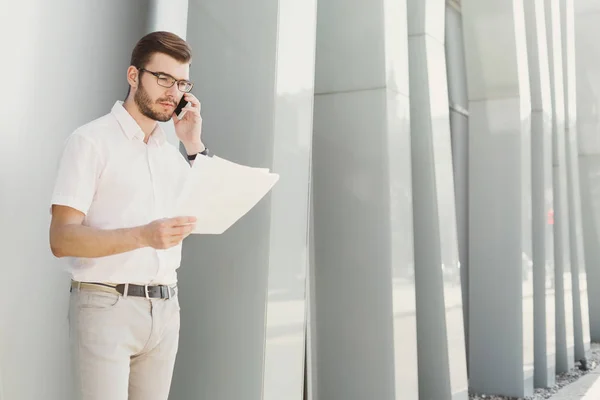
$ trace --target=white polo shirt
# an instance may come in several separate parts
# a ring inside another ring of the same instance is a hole
[[[125,109],[121,101],[117,101],[109,113],[79,128],[68,137],[59,166],[51,203],[71,207],[85,214],[83,225],[106,230],[141,226],[158,219],[172,217],[177,198],[183,187],[190,166],[178,149],[167,141],[165,134],[158,124],[147,144],[143,142],[144,134],[138,124]],[[145,284],[173,284],[177,282],[176,271],[181,264],[181,244],[166,250],[158,250],[148,247],[120,254],[98,258],[68,258],[68,270],[76,281]]]

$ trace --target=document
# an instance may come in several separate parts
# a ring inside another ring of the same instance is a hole
[[[279,179],[279,175],[271,172],[266,168],[257,168],[241,165],[216,156],[210,157],[204,157],[198,156],[192,166],[186,183],[180,195],[175,215],[180,216],[193,216],[197,218],[196,226],[192,234],[221,234],[246,214],[272,189]]]

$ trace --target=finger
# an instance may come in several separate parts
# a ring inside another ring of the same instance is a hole
[[[166,235],[168,236],[163,236],[161,240],[164,246],[168,248],[171,247],[181,241],[183,237],[183,235]]]
[[[189,114],[193,115],[197,117],[200,117],[200,111],[198,108],[190,107],[192,106],[187,106],[183,108],[181,112],[186,111],[185,117],[186,116]]]
[[[166,230],[165,234],[171,237],[183,236],[188,234],[194,230],[195,226],[195,224],[189,224],[187,225],[177,226],[170,228],[167,232]]]
[[[175,236],[184,234],[188,230],[194,230],[196,222],[196,217],[177,217],[175,218],[171,218],[163,222],[160,229],[159,234],[160,237],[169,239]]]
[[[172,226],[179,226],[191,224],[195,224],[197,220],[197,218],[193,216],[178,216],[180,217],[176,217],[169,219],[169,224]]]
[[[186,236],[180,235],[178,236],[174,236],[169,239],[169,247],[173,247],[178,245],[184,240]]]
[[[199,111],[201,111],[201,104],[199,100],[192,94],[190,93],[186,93],[184,96],[186,100],[188,100],[192,107],[198,110]]]
[[[195,229],[196,225],[194,224],[172,227],[165,229],[161,232],[161,236],[163,239],[168,241],[175,240],[186,237]]]
[[[164,247],[164,249],[169,249],[173,247],[178,245],[179,243],[179,242],[174,240],[171,240],[167,241]]]
[[[199,100],[194,94],[190,93],[185,93],[184,96],[187,101],[191,103],[195,106],[200,107],[200,102]]]
[[[187,114],[190,112],[195,115],[196,111],[196,110],[192,108],[190,110],[190,108],[186,106],[187,107],[182,108],[178,115],[174,113],[172,115],[172,119],[175,125],[176,125],[186,118]]]
[[[196,223],[190,223],[186,224],[176,225],[170,227],[169,230],[168,234],[172,234],[178,232],[184,232],[188,230],[192,230],[196,228]]]

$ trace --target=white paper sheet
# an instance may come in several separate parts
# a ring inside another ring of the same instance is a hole
[[[220,234],[224,232],[254,207],[273,187],[279,179],[279,175],[272,173],[267,168],[256,168],[237,164],[219,157],[198,157],[193,163],[187,182],[180,196],[176,210],[175,216],[193,216],[197,218],[196,227],[192,234]]]

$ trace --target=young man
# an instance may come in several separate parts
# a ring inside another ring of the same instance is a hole
[[[167,400],[178,346],[180,320],[176,270],[180,266],[182,240],[190,234],[196,224],[193,217],[171,215],[190,168],[189,160],[207,153],[201,139],[200,102],[190,92],[189,70],[191,51],[186,42],[170,32],[154,32],[142,38],[133,50],[127,78],[130,88],[126,100],[116,102],[109,113],[79,128],[68,138],[60,163],[52,199],[52,220],[50,230],[50,246],[55,257],[69,257],[69,268],[72,278],[69,316],[77,398],[81,400]],[[157,122],[171,120],[172,118],[177,136],[187,150],[188,160],[166,141],[165,134]],[[179,120],[173,113],[182,96],[189,101],[184,118]]]

